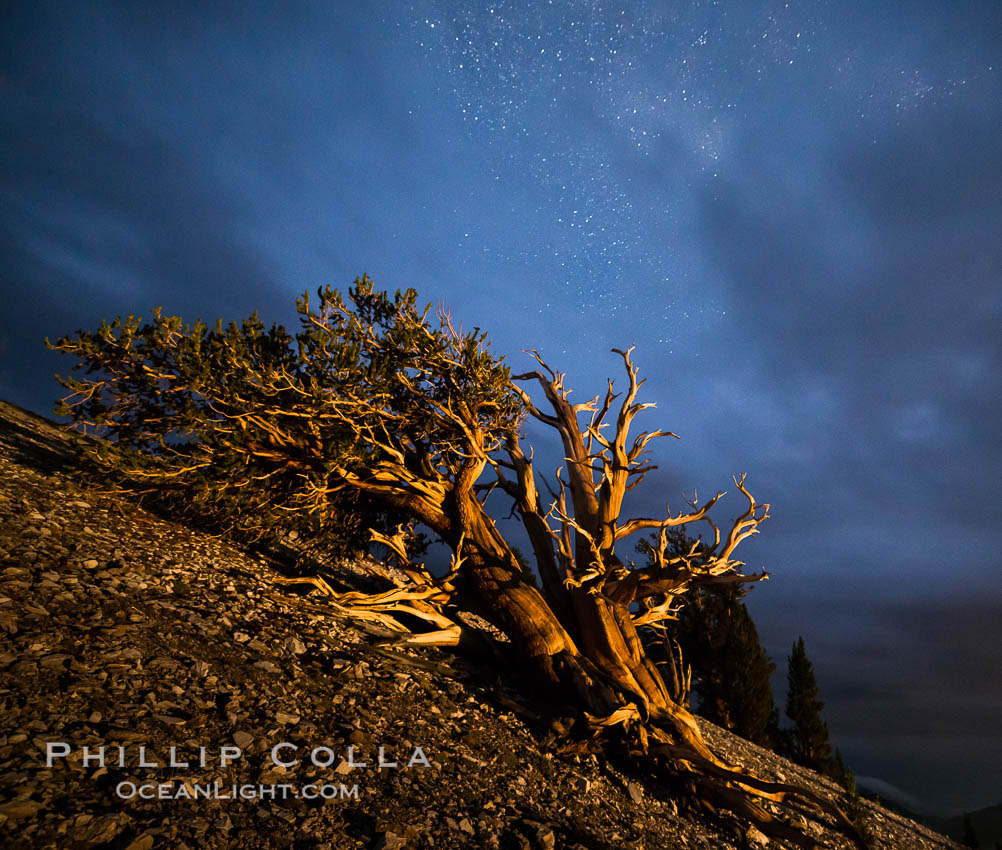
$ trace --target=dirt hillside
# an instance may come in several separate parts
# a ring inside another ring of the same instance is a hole
[[[73,463],[72,438],[41,418],[0,402],[0,846],[43,848],[445,848],[582,849],[782,847],[732,820],[711,818],[674,801],[674,791],[552,742],[552,729],[534,717],[531,701],[487,665],[435,650],[386,650],[316,597],[276,583],[276,566],[261,556],[153,515],[87,485]],[[704,722],[704,733],[727,759],[744,763],[765,777],[802,782],[834,798],[840,791],[828,781]],[[867,803],[877,847],[911,850],[957,846],[920,825]],[[825,848],[849,847],[818,817],[804,810],[803,823]]]

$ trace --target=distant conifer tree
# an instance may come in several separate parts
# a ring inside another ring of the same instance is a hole
[[[677,620],[668,625],[667,638],[678,642],[684,664],[691,664],[699,713],[713,722],[761,746],[774,747],[776,743],[779,714],[774,704],[770,678],[775,668],[761,644],[755,624],[742,600],[745,590],[734,584],[709,588],[695,588],[685,595]],[[681,529],[671,529],[669,533],[673,553],[677,555],[700,549],[701,543],[686,536]],[[638,551],[647,552],[651,546],[644,541],[638,547]]]
[[[822,719],[821,714],[824,704],[818,697],[818,690],[812,663],[807,656],[804,641],[801,636],[793,645],[792,653],[788,659],[788,689],[786,715],[794,724],[787,737],[788,755],[795,761],[827,775],[834,775],[836,768],[832,755],[827,724]]]
[[[971,848],[978,848],[980,845],[969,814],[965,814],[963,818],[963,846]]]
[[[702,593],[693,601],[693,613],[688,622],[689,633],[685,637],[691,651],[701,644],[697,653],[697,692],[700,698],[699,710],[702,715],[752,742],[769,747],[775,745],[775,732],[778,725],[778,712],[774,705],[770,679],[775,667],[761,645],[756,627],[738,592],[732,588]]]
[[[867,811],[857,787],[853,771],[842,763],[839,753],[838,757],[838,766],[842,769],[843,777],[840,781],[846,791],[840,801],[841,807],[856,828],[863,840],[868,846],[872,846],[873,840],[873,834],[869,826],[869,820]]]
[[[833,770],[832,774],[836,781],[844,787],[848,787],[847,784],[851,771],[846,765],[841,754],[840,749],[836,748],[833,766]],[[853,784],[855,784],[855,780],[853,776]]]

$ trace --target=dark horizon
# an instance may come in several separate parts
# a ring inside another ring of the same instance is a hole
[[[383,289],[416,287],[424,301],[444,301],[465,327],[480,326],[517,371],[531,366],[522,349],[537,348],[583,400],[624,376],[612,348],[636,344],[646,400],[658,402],[636,425],[674,430],[683,439],[654,446],[659,467],[636,492],[630,510],[648,515],[682,507],[681,495],[729,490],[717,513],[723,521],[741,509],[730,475],[748,472],[748,485],[774,516],[739,554],[751,570],[771,573],[748,597],[764,646],[778,666],[774,692],[782,712],[786,657],[801,634],[814,665],[833,742],[862,783],[923,812],[963,812],[998,804],[1002,795],[1002,662],[1002,510],[997,499],[1002,411],[1002,20],[996,3],[920,4],[905,13],[888,3],[635,4],[497,3],[462,10],[438,0],[373,9],[300,2],[277,16],[227,3],[150,13],[127,3],[6,8],[0,40],[0,243],[5,261],[0,329],[0,396],[49,417],[70,363],[41,344],[119,315],[163,310],[190,319],[241,319],[258,309],[264,321],[295,326],[295,296],[327,284],[343,289],[365,272]]]

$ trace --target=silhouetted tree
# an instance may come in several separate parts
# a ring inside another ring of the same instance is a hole
[[[965,814],[963,818],[963,835],[962,839],[964,847],[975,848],[981,847],[974,828],[969,814]]]
[[[831,752],[828,728],[820,715],[824,704],[819,698],[813,666],[807,656],[803,638],[799,637],[793,646],[792,652],[788,659],[788,689],[785,715],[792,721],[793,725],[787,738],[788,754],[794,760],[819,772],[832,775],[835,770]]]
[[[708,719],[718,721],[737,734],[765,747],[774,746],[774,733],[778,723],[778,712],[773,701],[770,678],[775,669],[760,643],[756,627],[746,607],[735,593],[704,593],[710,603],[722,609],[716,616],[720,635],[715,640],[712,631],[707,632],[713,653],[713,662],[700,682],[700,709]]]
[[[845,792],[841,800],[842,809],[853,823],[867,845],[872,845],[874,837],[869,825],[869,816],[856,784],[855,776],[852,770],[844,765],[839,758],[839,764],[842,770],[844,778],[841,782]]]
[[[760,643],[756,627],[742,599],[744,590],[736,585],[695,588],[682,597],[677,620],[664,622],[664,635],[650,641],[656,653],[659,644],[664,655],[668,655],[671,640],[677,643],[683,663],[691,665],[694,690],[699,699],[698,710],[701,715],[737,734],[762,746],[774,747],[778,724],[778,711],[774,705],[770,678],[775,669]],[[675,556],[700,549],[702,543],[686,537],[681,529],[673,529],[670,546]],[[653,544],[642,540],[637,550],[646,554]]]
[[[456,645],[464,633],[455,606],[483,615],[501,630],[550,695],[579,709],[579,724],[605,744],[642,761],[647,769],[680,773],[706,804],[732,810],[770,835],[809,846],[812,839],[763,808],[757,800],[806,800],[827,813],[859,843],[857,832],[837,806],[803,788],[767,782],[726,763],[709,748],[690,712],[675,699],[639,639],[637,628],[672,617],[675,599],[693,588],[753,581],[763,576],[743,574],[733,552],[769,515],[737,476],[734,481],[747,506],[723,534],[708,514],[723,494],[661,518],[622,517],[623,498],[653,468],[647,458],[650,441],[674,434],[656,429],[629,436],[635,416],[652,405],[636,401],[642,384],[629,350],[615,350],[627,373],[624,393],[608,390],[589,401],[571,404],[564,377],[531,352],[539,368],[514,377],[501,358],[492,355],[481,329],[456,330],[447,312],[418,308],[416,292],[379,293],[364,276],[348,294],[322,288],[316,310],[305,294],[298,302],[302,328],[294,339],[279,326],[266,333],[256,319],[225,330],[156,314],[147,326],[134,317],[59,341],[55,347],[78,356],[91,379],[63,381],[71,393],[61,408],[78,426],[102,430],[114,446],[93,450],[98,462],[139,488],[187,489],[206,510],[218,510],[233,527],[253,533],[264,517],[314,517],[320,528],[339,517],[344,496],[364,497],[428,529],[452,550],[452,565],[445,576],[434,576],[407,554],[409,528],[372,535],[401,562],[396,587],[386,592],[339,594],[317,582],[343,609],[409,643]],[[544,501],[522,431],[527,416],[555,432],[566,464],[548,486],[553,500]],[[535,588],[484,505],[491,492],[506,495],[527,533],[543,588]],[[711,526],[713,542],[691,553],[672,554],[667,532],[702,520]],[[622,561],[615,548],[632,535],[655,530],[659,534],[644,568]],[[394,613],[425,619],[435,630],[413,634]],[[253,493],[246,515],[239,505],[242,492]],[[542,396],[537,406],[523,382]]]
[[[836,748],[833,766],[832,777],[845,788],[850,770],[846,765],[841,754],[840,749]]]

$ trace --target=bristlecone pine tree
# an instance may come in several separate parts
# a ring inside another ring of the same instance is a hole
[[[652,439],[676,435],[656,429],[629,438],[635,415],[653,405],[636,401],[642,382],[628,350],[615,350],[626,371],[625,393],[616,394],[611,379],[603,396],[572,405],[563,376],[531,352],[539,368],[516,376],[489,350],[484,333],[457,331],[446,312],[417,308],[417,292],[380,293],[363,277],[348,294],[322,288],[315,308],[306,294],[297,302],[302,324],[294,339],[278,326],[266,333],[257,317],[224,330],[156,313],[148,325],[133,317],[58,341],[54,347],[77,356],[91,377],[62,381],[71,392],[57,412],[70,415],[78,428],[98,430],[113,446],[92,454],[105,469],[141,490],[166,489],[189,493],[202,510],[220,512],[223,523],[250,535],[283,518],[323,530],[360,497],[428,528],[454,552],[450,570],[439,578],[407,558],[407,530],[372,535],[396,554],[403,567],[398,586],[382,594],[332,594],[332,601],[385,633],[416,643],[458,644],[464,632],[454,608],[476,611],[498,627],[554,694],[578,707],[580,724],[597,734],[594,745],[614,747],[643,762],[646,770],[680,773],[706,805],[730,809],[766,833],[812,847],[814,840],[764,808],[763,801],[807,804],[823,811],[858,842],[854,827],[834,804],[796,786],[767,782],[721,760],[708,748],[690,712],[673,698],[638,637],[638,627],[671,616],[673,599],[690,588],[753,581],[764,575],[743,575],[733,552],[768,517],[768,506],[756,502],[740,476],[734,482],[748,505],[723,535],[708,515],[722,494],[663,518],[621,518],[622,499],[653,467],[645,458]],[[492,492],[509,497],[528,534],[542,591],[526,579],[513,546],[501,535],[484,506]],[[565,459],[545,499],[521,431],[527,415],[557,432]],[[693,556],[668,554],[667,532],[698,521],[709,522],[713,542]],[[616,545],[637,532],[657,531],[650,564],[641,569],[619,558]],[[430,630],[410,635],[398,613],[427,620]],[[525,386],[535,387],[543,401],[534,402]]]
[[[794,723],[789,735],[790,757],[802,764],[827,775],[836,776],[837,768],[832,755],[828,728],[821,715],[824,704],[818,697],[818,691],[813,666],[807,656],[803,636],[793,644],[792,652],[788,659],[788,689],[785,715]]]

